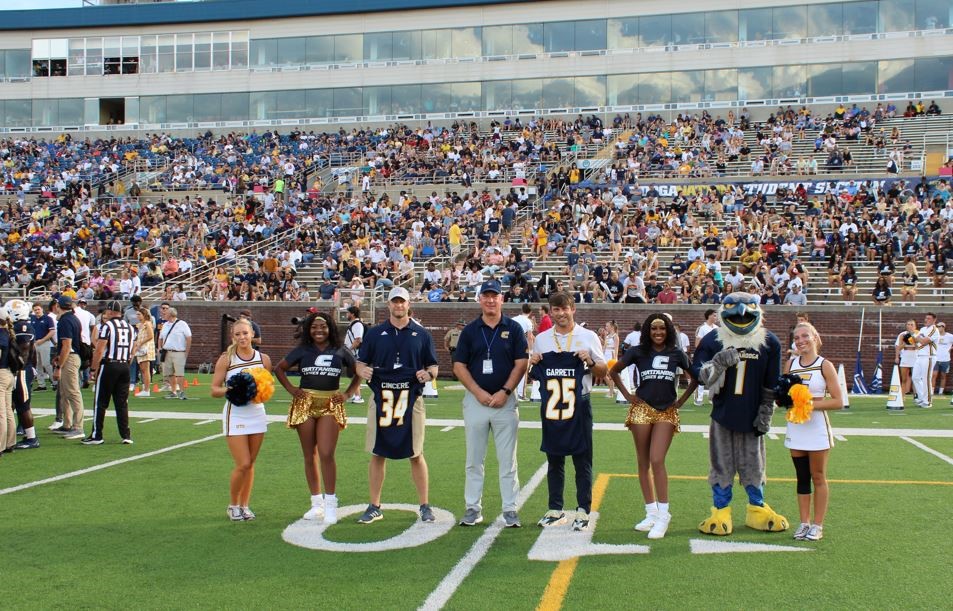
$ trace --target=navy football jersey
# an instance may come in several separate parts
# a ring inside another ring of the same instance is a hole
[[[725,373],[725,382],[721,390],[712,397],[713,408],[710,417],[729,430],[740,432],[750,432],[754,430],[753,423],[758,411],[763,394],[762,388],[774,388],[780,375],[781,365],[781,346],[777,337],[768,330],[764,343],[757,349],[739,349],[740,360],[738,364],[727,369]],[[702,365],[710,360],[718,352],[723,349],[723,345],[717,338],[718,333],[712,332],[703,338],[693,356],[691,375],[697,379]]]
[[[593,420],[589,394],[584,393],[583,379],[589,372],[583,361],[570,352],[550,352],[542,354],[542,360],[532,368],[530,376],[540,382],[542,437],[541,449],[544,453],[564,456],[584,453],[591,448]]]
[[[424,385],[416,380],[415,369],[406,366],[396,369],[377,367],[368,385],[373,394],[376,411],[376,437],[373,453],[378,456],[394,459],[408,458],[413,456],[413,407],[422,394]]]

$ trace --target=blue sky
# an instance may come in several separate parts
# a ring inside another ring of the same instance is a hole
[[[0,0],[0,10],[38,9],[49,8],[74,8],[82,6],[82,0]]]

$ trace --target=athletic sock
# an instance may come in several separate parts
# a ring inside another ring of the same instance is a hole
[[[35,427],[31,427],[24,429],[24,431],[26,439],[34,439],[36,436],[35,431]]]
[[[318,506],[322,503],[324,499],[324,495],[320,494],[315,494],[317,495],[311,495],[311,502],[312,506]]]
[[[669,503],[667,502],[657,502],[658,509],[659,513],[664,514],[668,514],[669,512]]]
[[[651,503],[646,503],[645,506],[646,514],[650,514],[655,512],[658,510],[657,503],[653,502]]]

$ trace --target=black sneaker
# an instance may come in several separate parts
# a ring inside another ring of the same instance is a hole
[[[102,445],[104,442],[104,440],[100,438],[99,439],[91,437],[86,437],[81,440],[82,445]]]
[[[31,439],[24,439],[15,445],[15,449],[32,449],[39,448],[40,444],[39,439],[35,437]]]
[[[420,517],[422,522],[435,522],[435,517],[434,513],[429,504],[422,504],[419,509]]]
[[[48,387],[44,386],[38,386],[33,390],[36,391],[46,391]]]
[[[53,430],[54,433],[60,435],[64,435],[72,431],[73,429],[69,427],[63,426],[61,426]]]
[[[368,524],[383,519],[383,515],[379,507],[372,504],[369,504],[367,508],[360,518],[356,521],[361,524]]]

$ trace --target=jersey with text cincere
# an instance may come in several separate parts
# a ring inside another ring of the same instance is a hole
[[[655,409],[664,410],[671,406],[677,398],[677,382],[680,368],[687,371],[691,365],[687,356],[681,349],[661,350],[663,351],[645,350],[640,346],[626,351],[621,360],[623,366],[635,365],[633,377],[637,396]]]
[[[763,396],[762,388],[774,388],[780,375],[781,363],[781,347],[778,339],[772,332],[767,332],[764,343],[757,349],[744,348],[739,350],[740,362],[736,365],[728,368],[725,373],[725,381],[721,390],[712,397],[713,408],[711,414],[711,418],[729,430],[740,432],[750,432],[754,430],[753,423]],[[710,333],[703,338],[693,356],[691,373],[696,379],[703,364],[711,360],[714,355],[723,349],[723,345],[717,338],[719,333]]]
[[[423,384],[417,381],[414,368],[409,367],[393,368],[376,367],[368,385],[373,394],[376,411],[376,437],[373,451],[375,455],[393,459],[410,458],[413,454],[413,408],[423,391]]]
[[[542,354],[542,360],[532,368],[530,376],[540,382],[542,437],[541,450],[547,454],[562,455],[575,455],[591,450],[593,419],[589,394],[585,392],[583,381],[589,370],[581,360],[571,352],[548,352]]]
[[[297,346],[284,358],[290,367],[297,366],[301,374],[300,388],[305,389],[328,391],[339,390],[341,375],[352,377],[355,361],[351,352],[344,348],[329,347],[323,351],[314,346]]]

